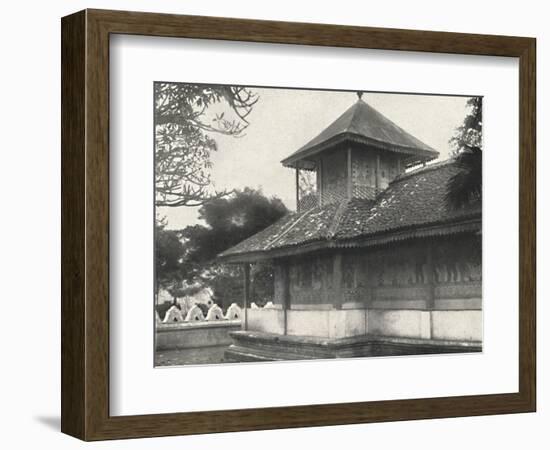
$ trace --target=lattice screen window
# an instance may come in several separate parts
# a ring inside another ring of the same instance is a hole
[[[343,261],[343,284],[345,288],[351,289],[356,287],[355,278],[356,265],[357,265],[355,258],[351,256],[344,256]]]
[[[300,287],[305,288],[311,288],[312,284],[312,261],[308,259],[301,262],[299,266],[299,283]]]
[[[333,287],[333,274],[334,268],[333,263],[333,259],[329,257],[325,257],[322,259],[323,263],[323,275],[325,278],[325,284],[327,289],[332,289]]]
[[[318,192],[317,187],[318,183],[317,179],[317,175],[315,171],[305,170],[300,170],[298,178],[298,192],[299,198],[297,207],[298,211],[303,212],[318,206]]]
[[[323,262],[321,258],[317,257],[317,258],[312,259],[313,264],[312,285],[313,289],[317,290],[321,289],[322,285],[323,268]]]

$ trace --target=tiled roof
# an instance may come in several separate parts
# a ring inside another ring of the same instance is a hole
[[[392,182],[388,188],[377,197],[375,201],[363,199],[352,199],[340,204],[336,203],[314,208],[304,212],[289,214],[264,230],[222,253],[220,257],[225,258],[254,253],[295,248],[312,243],[342,243],[364,238],[379,237],[405,230],[419,230],[438,225],[448,225],[471,219],[481,219],[481,205],[477,204],[454,210],[448,208],[445,201],[446,186],[449,178],[459,170],[452,162],[448,161],[419,169],[402,175]]]
[[[362,100],[359,100],[354,104],[317,136],[291,155],[282,161],[283,165],[294,167],[299,160],[315,154],[329,146],[346,139],[357,141],[392,150],[404,152],[416,156],[425,161],[438,157],[438,152],[407,132]]]
[[[288,214],[270,226],[222,253],[220,256],[228,256],[234,254],[262,251],[267,251],[272,249],[298,245],[310,242],[325,240],[330,237],[330,227],[332,223],[339,205],[335,203],[311,209],[305,212]]]

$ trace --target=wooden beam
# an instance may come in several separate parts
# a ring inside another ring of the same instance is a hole
[[[428,281],[428,290],[426,304],[426,309],[432,311],[435,307],[435,279],[433,257],[433,243],[431,239],[429,239],[426,249],[426,260]]]
[[[246,263],[243,266],[243,273],[244,291],[243,300],[244,320],[242,324],[242,329],[247,331],[248,327],[248,315],[247,311],[250,304],[250,264]]]
[[[347,152],[347,198],[351,200],[353,193],[353,187],[352,166],[352,151],[351,147],[348,147]]]
[[[296,193],[296,211],[299,212],[300,212],[299,203],[299,169],[300,168],[296,167],[295,171],[295,175]]]
[[[288,310],[291,306],[290,304],[291,300],[290,295],[290,286],[289,265],[289,261],[283,261],[281,269],[281,273],[283,278],[283,297],[282,301],[283,319],[283,334],[287,336],[288,328]]]
[[[334,309],[341,309],[343,302],[343,292],[344,288],[343,283],[343,274],[342,253],[338,252],[334,254],[333,263],[333,283],[335,290],[337,294],[336,298],[333,303]]]
[[[318,190],[318,205],[322,207],[323,201],[323,179],[322,170],[323,172],[322,160],[320,157],[318,160],[317,172]]]
[[[376,166],[375,187],[376,193],[377,195],[380,188],[380,154],[381,153],[377,152],[376,157]]]
[[[367,255],[369,256],[363,256],[361,267],[362,277],[364,277],[366,294],[365,300],[363,302],[366,309],[372,308],[376,299],[377,291],[377,280],[373,280],[371,284],[370,275],[371,268],[374,264],[373,256]],[[377,263],[380,264],[380,262]]]

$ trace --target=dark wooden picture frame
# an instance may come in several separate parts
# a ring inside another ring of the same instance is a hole
[[[87,10],[62,18],[62,283],[62,408],[61,427],[63,432],[87,440],[145,437],[376,422],[511,413],[536,411],[536,307],[535,303],[536,259],[536,190],[536,136],[535,109],[536,42],[534,38],[482,35],[265,21],[98,10]],[[109,38],[110,34],[124,34],[375,49],[513,57],[519,58],[519,159],[520,163],[519,210],[519,391],[515,393],[298,406],[132,416],[109,416]]]

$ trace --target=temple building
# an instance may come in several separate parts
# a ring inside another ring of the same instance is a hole
[[[232,333],[233,344],[226,352],[227,359],[247,361],[482,351],[481,253],[481,201],[455,210],[446,204],[447,181],[460,170],[452,160],[428,163],[439,156],[438,152],[405,131],[364,101],[359,93],[357,102],[316,137],[282,161],[283,166],[296,170],[297,210],[260,232],[219,255],[221,261],[242,265],[244,276],[244,311],[243,330]],[[250,264],[267,263],[274,267],[274,298],[268,307],[260,308],[250,304]],[[309,171],[315,174],[316,190],[300,199],[299,171]]]

